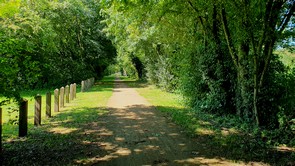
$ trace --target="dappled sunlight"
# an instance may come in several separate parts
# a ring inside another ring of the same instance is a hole
[[[90,157],[79,162],[85,164],[114,165],[127,161],[133,161],[147,165],[158,165],[153,163],[172,165],[250,165],[268,165],[254,161],[243,161],[242,157],[239,159],[228,158],[228,152],[220,153],[219,147],[228,145],[220,143],[215,147],[207,143],[212,140],[206,140],[208,135],[209,136],[216,133],[204,125],[211,125],[205,121],[201,122],[204,124],[198,131],[198,136],[202,141],[191,139],[188,143],[188,141],[177,126],[167,120],[160,112],[155,112],[154,107],[140,105],[136,105],[120,109],[111,108],[110,111],[106,116],[99,118],[98,123],[93,123],[94,130],[90,133],[95,134],[101,138],[101,142],[97,145],[102,151],[103,149],[102,155]],[[230,136],[232,134],[239,134],[235,129],[222,128],[224,129],[219,132]],[[124,118],[129,116],[133,118]]]
[[[179,133],[170,133],[169,136],[175,137],[179,136]]]
[[[18,142],[22,142],[27,141],[27,137],[23,137],[21,138],[10,138],[6,140],[6,143],[11,143]]]
[[[60,127],[55,127],[50,129],[49,131],[56,134],[68,134],[78,130],[77,128],[67,128],[59,126]]]
[[[133,112],[119,111],[116,113],[112,115],[117,116],[119,117],[117,118],[121,118],[135,120],[143,120],[143,118],[137,114]]]
[[[146,145],[144,148],[144,150],[150,150],[155,151],[160,149],[160,146],[152,145]]]
[[[156,114],[153,107],[145,107],[141,105],[137,105],[137,106],[120,109],[116,109],[112,108],[109,114],[106,116],[99,118],[97,123],[91,123],[88,125],[92,126],[93,130],[84,130],[84,132],[97,136],[100,141],[97,142],[93,141],[83,142],[86,144],[96,145],[102,152],[98,155],[91,156],[82,160],[75,160],[76,163],[89,165],[93,164],[106,165],[116,165],[119,163],[125,162],[126,160],[131,161],[135,160],[136,163],[141,163],[145,165],[155,165],[159,164],[166,165],[200,165],[208,164],[219,165],[227,165],[231,160],[225,160],[216,158],[211,156],[205,157],[195,157],[199,155],[206,156],[206,153],[199,152],[195,152],[199,143],[187,142],[185,138],[180,133],[176,126],[172,124],[163,117]],[[137,119],[129,118],[123,118],[126,116],[137,117]],[[146,112],[152,112],[150,113],[144,113]]]
[[[118,145],[115,145],[109,142],[101,142],[100,145],[102,148],[103,149],[109,151],[111,151],[115,149]]]
[[[52,109],[52,118],[45,118],[45,111],[41,111],[44,116],[44,120],[42,114],[42,125],[38,127],[33,127],[33,116],[29,116],[29,125],[28,136],[20,139],[16,137],[8,137],[5,134],[3,142],[5,163],[4,165],[15,165],[20,163],[23,165],[76,165],[80,161],[97,156],[98,157],[105,156],[102,154],[107,154],[104,149],[110,149],[111,152],[116,146],[103,141],[104,137],[109,137],[114,135],[113,131],[102,127],[103,122],[98,119],[110,111],[105,107],[108,100],[112,93],[112,84],[108,84],[103,87],[92,87],[96,90],[89,93],[77,93],[77,99],[73,100],[66,104],[64,108],[60,108],[60,112],[54,112]],[[128,154],[127,152],[121,149],[117,154],[124,155]],[[14,129],[17,131],[17,127],[13,126],[5,126],[5,128]],[[105,87],[109,91],[100,91]],[[29,112],[31,115],[33,109],[29,108]]]
[[[108,104],[110,112],[105,116],[98,119],[99,122],[93,126],[95,133],[101,140],[100,148],[102,152],[100,156],[91,156],[84,160],[83,164],[115,165],[119,165],[124,163],[128,163],[132,165],[211,165],[227,165],[234,160],[239,165],[245,165],[242,158],[228,158],[226,150],[221,153],[219,148],[228,146],[208,136],[216,134],[214,130],[209,128],[213,125],[205,120],[199,122],[196,126],[198,135],[198,139],[188,139],[183,131],[168,118],[167,114],[160,112],[139,96],[136,93],[133,89],[125,86],[117,81],[116,88],[113,92],[117,94],[112,96]],[[224,128],[223,133],[234,134],[234,130],[228,129],[228,133]],[[174,110],[180,109],[177,107],[170,107]],[[193,120],[198,122],[198,118]],[[183,109],[178,111],[187,111]]]
[[[179,144],[177,145],[183,147],[187,145],[183,143],[179,143],[181,144]]]
[[[93,134],[97,133],[97,131],[94,127],[94,129],[87,129],[81,132],[81,134],[87,135],[88,134]]]
[[[116,109],[112,108],[109,113],[102,116],[97,115],[103,108],[87,109],[89,108],[81,108],[60,114],[54,119],[58,121],[52,123],[52,128],[47,129],[50,133],[56,136],[62,135],[66,136],[75,134],[75,142],[61,143],[67,151],[60,151],[61,154],[67,153],[68,150],[74,148],[77,154],[71,157],[73,164],[97,165],[119,165],[123,162],[128,161],[131,163],[135,162],[144,165],[268,165],[254,161],[244,162],[242,158],[238,159],[228,158],[227,153],[216,153],[221,151],[215,151],[221,146],[213,147],[207,143],[214,140],[206,140],[206,136],[203,141],[191,139],[189,141],[182,133],[180,128],[165,118],[161,113],[157,113],[153,107],[138,105],[122,109]],[[212,130],[203,130],[207,128],[201,127],[203,133],[199,132],[199,137],[212,134]],[[79,119],[84,119],[85,124],[76,124],[75,128],[67,126]],[[237,131],[233,129],[228,129],[224,128],[221,132],[226,132],[229,136]],[[134,118],[123,118],[130,116]]]
[[[157,137],[149,137],[147,138],[151,141],[158,141],[160,139]]]
[[[132,152],[130,149],[122,147],[118,147],[118,145],[107,142],[102,142],[98,144],[101,149],[108,151],[107,152],[105,155],[97,155],[94,157],[89,158],[81,160],[75,160],[76,163],[83,164],[91,164],[103,162],[110,161],[117,158],[127,156],[131,154]]]
[[[227,142],[223,138],[232,136],[240,138],[238,131],[230,128],[220,128],[220,130],[212,130],[212,124],[204,120],[200,120],[196,119],[197,137],[193,138],[187,137],[182,129],[173,123],[167,114],[157,111],[153,105],[145,104],[145,100],[132,100],[135,104],[122,105],[123,103],[119,102],[113,107],[105,108],[89,103],[66,110],[63,110],[52,118],[49,119],[51,123],[35,129],[44,128],[43,133],[35,133],[24,141],[13,142],[13,144],[18,144],[18,148],[23,143],[28,144],[30,148],[24,149],[32,152],[32,156],[37,156],[30,163],[41,164],[37,159],[48,153],[48,163],[55,165],[138,165],[266,165],[261,162],[269,163],[259,158],[254,158],[250,161],[245,159],[244,155],[261,152],[249,150],[242,153],[238,152],[235,156],[230,155],[233,153],[232,147],[237,145],[235,142]],[[283,155],[288,149],[281,148],[274,152],[270,152],[269,155]],[[10,154],[16,153],[18,155],[31,155],[20,153],[17,151],[11,151]],[[215,139],[212,135],[215,134],[219,135],[221,139]],[[129,88],[125,88],[115,93],[122,93]],[[127,93],[122,99],[127,100],[128,95],[135,97]],[[42,144],[36,144],[36,139]],[[96,92],[92,92],[88,94],[93,94]]]
[[[92,122],[87,125],[90,125],[94,127],[97,127],[98,126],[98,122]]]
[[[114,154],[116,154],[120,156],[127,156],[131,154],[131,150],[130,150],[127,148],[118,148]]]
[[[108,130],[104,129],[100,129],[102,130],[98,130],[100,136],[113,136],[114,135],[113,131]]]
[[[183,165],[213,165],[217,166],[215,165],[221,166],[219,165],[230,166],[237,166],[242,164],[243,165],[247,165],[244,163],[233,163],[232,161],[224,159],[220,158],[222,159],[215,158],[211,159],[203,157],[193,157],[195,158],[191,158],[182,160],[175,160],[176,163]]]
[[[68,123],[73,122],[73,121],[74,120],[69,117],[68,117],[65,119],[59,120],[51,122],[50,125],[53,126],[58,126],[64,123]]]
[[[291,152],[295,153],[295,148],[288,147],[284,146],[280,146],[276,148],[278,149],[277,150],[281,152]],[[294,162],[294,164],[295,164],[295,163]]]
[[[221,134],[224,136],[229,136],[231,134],[238,134],[241,133],[237,130],[232,128],[228,129],[226,128],[222,128],[221,130]]]
[[[139,149],[134,149],[133,152],[134,150],[135,154],[138,154],[143,152],[143,150]]]
[[[198,122],[199,124],[204,126],[208,126],[212,125],[210,122],[201,120],[198,120]]]
[[[118,142],[124,142],[125,140],[125,138],[121,137],[117,137],[114,139]]]
[[[184,134],[183,130],[166,118],[167,114],[155,110],[155,107],[149,105],[144,102],[137,99],[132,101],[136,104],[123,105],[125,101],[129,97],[134,98],[134,95],[130,93],[124,93],[129,88],[125,87],[122,89],[118,89],[113,92],[123,95],[116,99],[116,103],[107,110],[104,108],[97,108],[92,105],[80,107],[64,112],[63,117],[57,125],[63,125],[66,129],[66,123],[72,123],[72,121],[63,122],[63,120],[81,119],[85,124],[75,126],[79,130],[71,132],[79,135],[79,139],[80,146],[87,146],[87,149],[81,152],[83,157],[75,157],[71,160],[74,164],[93,165],[119,165],[123,163],[130,163],[133,165],[139,165],[134,163],[142,163],[140,165],[248,165],[264,165],[259,158],[252,161],[244,161],[243,154],[238,155],[241,157],[233,158],[230,155],[232,146],[230,141],[225,143],[223,139],[219,140],[212,139],[214,134],[218,134],[221,136],[231,137],[233,134],[238,136],[239,132],[234,129],[229,128],[220,128],[220,130],[213,130],[211,122],[200,119],[195,119],[198,138],[196,139],[192,138],[188,139]],[[177,110],[177,107],[171,107],[171,110]]]
[[[214,135],[215,133],[213,130],[204,128],[198,128],[194,131],[199,135]]]
[[[129,129],[135,130],[136,129],[142,127],[139,125],[126,125],[128,126],[124,126],[124,128]],[[141,129],[140,131],[142,131]],[[138,131],[138,130],[137,129],[137,131]]]

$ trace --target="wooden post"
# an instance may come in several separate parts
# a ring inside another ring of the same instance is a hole
[[[73,84],[70,84],[70,100],[73,100]]]
[[[93,86],[95,82],[95,78],[93,77],[91,78],[92,86]]]
[[[69,85],[66,85],[65,89],[66,103],[69,103]]]
[[[36,126],[40,126],[41,124],[41,95],[37,94],[39,95],[35,96],[35,109],[34,124]]]
[[[86,91],[88,91],[89,87],[89,83],[88,79],[86,80],[85,81],[86,87]]]
[[[64,94],[65,90],[64,87],[61,87],[60,90],[60,107],[63,108],[64,106]]]
[[[27,135],[28,125],[28,101],[24,99],[23,100],[22,102],[21,100],[19,111],[19,137],[25,137]]]
[[[81,92],[85,92],[85,81],[82,81],[81,84]]]
[[[47,92],[46,95],[46,117],[50,118],[51,116],[51,92]]]
[[[88,82],[89,81],[85,80],[85,91],[89,90],[88,89]]]
[[[59,112],[59,91],[60,90],[56,89],[54,91],[54,110],[55,112]]]
[[[74,89],[73,89],[74,91],[73,95],[74,93],[74,100],[76,97],[77,90],[76,92],[77,88],[77,84],[75,82],[74,85]]]

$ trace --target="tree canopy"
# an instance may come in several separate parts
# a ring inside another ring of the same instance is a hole
[[[294,69],[284,66],[274,52],[275,49],[282,46],[282,42],[294,34],[294,17],[295,5],[293,0],[244,0],[240,1],[232,0],[225,0],[221,1],[211,0],[204,1],[200,0],[193,1],[189,0],[182,1],[178,0],[151,0],[147,1],[129,0],[103,0],[103,12],[107,26],[104,30],[114,43],[118,51],[119,59],[123,59],[122,67],[131,75],[135,75],[141,72],[146,72],[140,76],[146,76],[149,81],[166,90],[181,92],[189,105],[197,110],[210,112],[222,115],[227,114],[234,114],[247,121],[269,128],[291,128],[289,121],[295,118],[294,91]],[[136,63],[131,60],[135,55],[144,65],[144,71],[136,71]]]
[[[290,45],[289,39],[294,35],[294,20],[295,4],[293,0],[165,0],[63,0],[39,1],[1,0],[0,8],[0,94],[8,97],[13,96],[17,98],[19,89],[59,85],[66,82],[77,81],[93,76],[100,77],[107,66],[114,63],[115,55],[118,65],[112,69],[120,68],[122,72],[130,76],[147,80],[165,90],[181,93],[186,100],[186,104],[198,111],[204,111],[222,115],[233,114],[248,122],[270,129],[279,129],[292,137],[294,124],[290,123],[295,120],[295,69],[291,66],[285,66],[274,52],[277,48],[286,46],[293,51],[295,46]]]
[[[0,94],[9,97],[19,98],[19,91],[25,89],[31,88],[53,87],[51,86],[63,85],[70,82],[77,82],[92,76],[101,77],[105,68],[111,63],[113,63],[116,52],[111,42],[102,32],[104,25],[101,21],[99,1],[93,0],[68,0],[58,1],[54,0],[50,1],[43,0],[39,1],[31,1],[9,0],[0,2],[0,90]]]

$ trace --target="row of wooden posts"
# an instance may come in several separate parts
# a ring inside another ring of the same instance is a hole
[[[88,80],[83,80],[81,83],[81,92],[85,92],[86,91],[93,86],[95,82],[95,78],[91,77],[93,78],[86,79]]]
[[[77,87],[76,83],[65,86],[59,89],[55,89],[54,92],[54,112],[59,112],[61,108],[65,107],[65,102],[68,103],[76,98],[76,91]],[[28,117],[28,101],[24,99],[20,104],[19,113],[19,137],[23,137],[27,135]],[[41,95],[36,95],[35,98],[34,126],[40,126],[41,124],[41,117],[42,99]],[[46,117],[51,117],[51,110],[52,110],[51,106],[52,100],[52,96],[51,92],[47,92],[46,95]]]
[[[65,107],[65,103],[70,103],[70,101],[75,99],[76,97],[77,91],[77,87],[76,83],[65,86],[59,89],[55,89],[54,92],[54,110],[55,112],[59,112],[61,108]],[[23,99],[20,104],[19,111],[19,137],[23,137],[27,135],[28,129],[28,100],[24,99]],[[37,126],[41,125],[41,117],[42,99],[41,95],[36,95],[35,98],[35,108],[34,121],[34,125]],[[81,83],[81,92],[84,92],[90,89],[94,84],[95,80],[94,78],[89,78],[91,79],[83,80]],[[46,117],[51,117],[51,102],[52,104],[51,96],[52,96],[51,92],[47,92],[49,93],[46,93]],[[2,109],[0,106],[0,153],[1,155],[2,147]]]

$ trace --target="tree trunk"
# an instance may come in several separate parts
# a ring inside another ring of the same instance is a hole
[[[258,68],[257,60],[257,56],[255,53],[253,60],[254,58],[254,76],[253,74],[254,78],[253,77],[254,81],[254,85],[253,100],[253,111],[257,127],[258,125],[259,127],[259,120],[258,111],[257,104],[258,90],[259,86],[258,85],[257,68]]]
[[[249,111],[248,106],[249,102],[248,98],[246,82],[244,81],[248,80],[245,78],[245,70],[243,66],[241,65],[239,65],[239,68],[237,70],[237,96],[241,96],[239,97],[237,97],[237,104],[236,106],[237,110],[237,114],[239,117],[243,117],[243,115]]]

